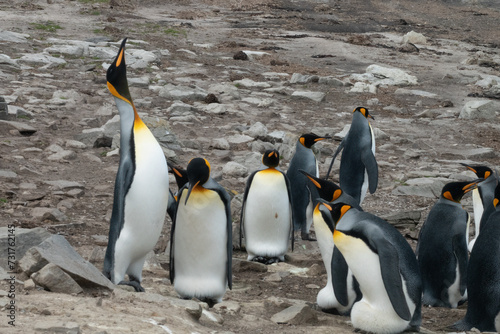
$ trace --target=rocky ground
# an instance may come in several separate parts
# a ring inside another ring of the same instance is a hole
[[[119,155],[116,147],[119,121],[115,104],[105,85],[105,70],[115,55],[121,38],[128,37],[127,59],[131,94],[142,117],[160,141],[169,160],[184,167],[192,157],[203,156],[211,162],[213,175],[231,194],[235,230],[247,175],[259,167],[261,154],[266,148],[277,147],[283,157],[281,167],[286,170],[299,135],[310,131],[336,138],[316,144],[323,176],[355,106],[367,106],[375,120],[380,181],[376,193],[365,198],[364,209],[385,218],[396,225],[414,248],[423,220],[445,182],[474,178],[459,162],[498,166],[498,99],[500,95],[499,6],[495,1],[384,0],[230,1],[88,0],[0,1],[0,95],[6,102],[0,102],[0,226],[14,225],[16,230],[44,227],[49,233],[63,235],[80,255],[101,270],[106,245],[114,181]],[[233,290],[226,293],[225,302],[204,312],[196,301],[179,301],[169,282],[167,247],[171,222],[167,219],[161,238],[144,271],[145,294],[136,294],[120,288],[113,290],[88,290],[74,295],[44,291],[20,272],[16,273],[16,328],[8,324],[9,283],[2,283],[2,332],[124,333],[129,332],[166,333],[282,333],[352,333],[349,318],[322,313],[314,306],[318,290],[325,285],[326,276],[316,242],[299,241],[285,263],[265,267],[236,261]],[[441,332],[465,314],[465,305],[457,309],[423,308],[422,332]],[[278,320],[276,314],[292,305],[290,320]],[[245,252],[235,249],[234,258],[245,259]],[[470,195],[462,203],[472,212]],[[338,161],[334,168],[334,180],[338,171]],[[249,59],[240,59],[242,50]],[[19,258],[22,245],[16,245]]]

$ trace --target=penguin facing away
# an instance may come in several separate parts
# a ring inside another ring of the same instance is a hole
[[[147,254],[153,249],[160,235],[164,221],[167,207],[169,192],[168,170],[164,154],[159,144],[151,132],[139,117],[131,98],[126,77],[125,51],[125,38],[120,47],[117,57],[107,70],[107,85],[114,98],[120,114],[120,160],[115,182],[113,206],[110,223],[109,238],[104,261],[103,273],[115,284],[125,284],[133,286],[136,291],[145,291],[141,285],[143,265]],[[125,274],[129,276],[129,281],[124,281]]]
[[[473,166],[462,163],[463,166],[474,172],[479,179],[483,179],[472,192],[473,202],[475,233],[474,239],[469,242],[468,246],[469,252],[471,251],[483,225],[488,219],[489,214],[495,211],[493,204],[494,194],[498,179],[496,173],[494,173],[492,169],[486,166],[477,165]]]
[[[321,200],[316,204],[313,217],[316,234],[322,258],[327,274],[327,283],[325,287],[319,291],[316,301],[318,305],[324,312],[345,315],[349,314],[353,304],[362,297],[359,289],[359,285],[352,274],[343,256],[335,246],[332,236],[332,232],[335,227],[330,211],[332,207],[327,201]],[[337,296],[334,291],[333,280],[340,286],[336,286]]]
[[[242,241],[242,236],[244,233],[246,249],[248,254],[247,259],[268,264],[284,261],[284,256],[287,251],[290,240],[293,248],[293,215],[289,181],[285,174],[277,169],[280,157],[278,150],[268,150],[263,154],[262,163],[269,168],[256,171],[250,175],[247,181],[241,212],[240,227],[240,248]]]
[[[431,209],[420,231],[416,252],[422,278],[423,290],[423,301],[425,305],[455,308],[467,299],[466,288],[466,280],[468,257],[468,231],[470,216],[460,203],[463,196],[474,189],[478,181],[470,182],[453,182],[446,184],[443,188],[439,199]]]
[[[363,296],[351,309],[351,321],[355,328],[374,333],[398,333],[408,329],[418,331],[421,321],[421,300],[422,292],[420,275],[416,258],[410,246],[402,235],[391,225],[378,217],[368,213],[360,211],[344,203],[332,204],[331,212],[333,221],[337,223],[333,235],[335,245],[343,255],[350,269],[359,283],[359,287]],[[335,293],[337,294],[335,281],[334,284]]]
[[[353,112],[352,122],[349,131],[342,141],[334,154],[326,177],[327,181],[337,155],[343,150],[340,166],[339,175],[339,185],[344,191],[358,201],[360,206],[366,195],[368,189],[372,194],[376,191],[378,183],[378,166],[375,157],[375,139],[371,125],[367,118],[374,118],[365,107],[358,107]]]
[[[303,170],[310,174],[319,177],[318,163],[314,154],[311,148],[317,142],[332,137],[326,136],[322,137],[313,133],[309,133],[301,136],[297,142],[296,146],[296,150],[287,170],[286,175],[290,182],[293,207],[294,231],[301,230],[301,238],[304,240],[316,241],[309,234],[309,230],[312,224],[312,215],[314,207],[312,200],[318,197],[315,188],[309,188],[307,178],[298,170]]]
[[[497,185],[495,190],[494,201],[495,212],[490,215],[487,223],[482,229],[471,252],[467,272],[467,286],[468,296],[467,311],[465,317],[461,320],[453,325],[454,329],[462,331],[468,331],[475,327],[482,332],[500,332],[500,285],[497,283],[500,282],[500,204],[500,185]]]
[[[232,226],[230,206],[230,197],[223,187],[210,177],[210,165],[206,159],[200,158],[194,158],[188,163],[187,172],[189,182],[179,191],[179,197],[177,202],[176,217],[172,225],[171,236],[170,271],[170,279],[176,292],[183,298],[197,298],[211,305],[221,301],[228,286],[232,290]]]

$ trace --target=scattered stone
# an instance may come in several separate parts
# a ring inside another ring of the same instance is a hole
[[[28,125],[24,123],[13,121],[0,120],[0,133],[1,133],[6,130],[2,130],[7,128],[7,131],[11,129],[16,130],[22,135],[25,136],[30,136],[37,132],[37,130],[29,125]]]
[[[230,148],[229,142],[224,138],[217,138],[212,140],[211,147],[212,147],[216,149],[223,150],[229,150]]]
[[[79,286],[77,282],[74,280],[60,268],[54,264],[47,264],[46,266],[31,275],[32,280],[37,284],[41,286],[50,291],[55,292],[71,294],[75,294],[82,293],[83,289]]]
[[[237,53],[233,55],[233,59],[238,60],[247,60],[249,59],[248,55],[244,52],[242,51],[238,51]]]
[[[51,161],[69,160],[73,160],[77,158],[77,156],[75,152],[71,150],[61,150],[63,151],[57,152],[48,156],[47,159]]]
[[[293,74],[289,81],[292,84],[304,84],[312,82],[318,82],[319,80],[319,76],[315,75],[305,75],[298,73],[293,73]]]
[[[269,88],[272,86],[268,83],[264,82],[257,82],[250,79],[244,78],[245,79],[237,80],[233,81],[234,84],[245,88]]]
[[[5,30],[1,30],[3,31],[0,31],[0,41],[4,42],[21,43],[25,43],[26,41],[30,36],[27,34],[18,33],[10,31]]]
[[[376,94],[377,92],[377,86],[372,84],[370,84],[363,82],[356,82],[353,86],[349,91],[351,93],[369,93]]]
[[[405,43],[400,47],[398,49],[399,52],[408,53],[419,53],[420,50],[412,43],[406,42],[408,43]]]
[[[8,170],[0,170],[0,178],[11,179],[17,178],[19,176],[14,171]]]
[[[96,139],[93,144],[93,148],[111,147],[112,146],[113,138],[111,137],[104,136]]]
[[[200,318],[200,321],[207,321],[219,324],[223,324],[224,320],[223,319],[219,314],[215,313],[213,313],[205,309],[203,309],[202,312],[202,314]]]
[[[24,281],[24,290],[30,291],[31,290],[35,290],[36,286],[35,282],[31,279],[27,279],[29,280]]]
[[[257,262],[238,259],[233,258],[232,265],[232,271],[236,273],[248,271],[255,272],[267,272],[268,270],[267,266],[264,264]]]
[[[254,140],[255,139],[251,137],[246,135],[237,134],[235,135],[234,135],[227,137],[227,141],[232,145],[236,145],[250,142]]]
[[[252,124],[249,129],[244,131],[243,133],[256,139],[259,138],[263,138],[266,136],[267,132],[267,127],[263,124],[261,122],[257,122],[253,124]]]
[[[317,320],[317,317],[314,311],[307,305],[304,304],[300,305],[295,305],[291,306],[280,312],[276,314],[271,317],[271,321],[273,321],[279,324],[286,324],[299,325],[303,324]]]
[[[282,277],[276,272],[277,273],[272,273],[272,274],[264,278],[265,281],[270,282],[280,282],[282,281]]]
[[[205,97],[204,102],[207,104],[216,103],[220,103],[216,95],[211,93],[210,93]]]
[[[322,102],[327,94],[322,92],[300,91],[294,91],[291,95],[292,98],[301,99],[307,99],[312,100],[316,102]]]
[[[56,208],[49,210],[49,212],[44,213],[41,220],[44,221],[48,221],[46,220],[57,222],[63,222],[67,220],[68,219],[67,216],[58,209]],[[73,190],[82,191],[79,189],[75,189]]]
[[[462,109],[460,113],[459,118],[466,119],[494,119],[496,116],[496,110],[499,108],[490,100],[480,100],[478,101],[474,100],[466,103]]]
[[[326,270],[323,266],[316,263],[312,265],[311,266],[308,271],[308,274],[311,276],[319,276],[325,274],[326,274]]]
[[[69,190],[74,188],[83,189],[86,187],[82,184],[74,181],[62,180],[55,180],[53,181],[44,181],[44,183],[49,185],[53,187],[57,190]]]
[[[214,310],[219,313],[227,314],[231,315],[235,315],[239,313],[241,309],[241,305],[238,303],[234,301],[224,301],[215,305],[214,306]]]
[[[49,54],[41,53],[34,53],[30,54],[25,54],[17,60],[19,64],[24,64],[30,66],[36,67],[40,67],[44,69],[48,69],[67,64],[65,60],[61,58],[50,56]]]
[[[319,77],[318,83],[320,84],[324,84],[330,86],[336,87],[340,87],[348,85],[348,83],[334,77],[328,76],[326,77]]]
[[[209,114],[220,115],[225,114],[227,111],[227,109],[225,105],[217,103],[212,103],[205,106],[204,111]]]
[[[34,327],[34,331],[44,333],[53,333],[74,334],[81,334],[81,330],[79,325],[74,322],[67,322],[59,320],[53,320],[39,320],[35,322]]]
[[[248,174],[248,168],[236,162],[232,161],[229,161],[223,168],[222,172],[224,177],[244,177]]]
[[[396,212],[381,216],[381,218],[398,227],[402,228],[411,227],[415,227],[419,223],[422,216],[422,212],[417,210],[412,210],[410,211],[406,211]]]
[[[159,94],[160,97],[166,98],[174,100],[181,100],[200,101],[204,101],[207,94],[207,92],[201,88],[197,87],[192,88],[188,86],[178,86],[170,84],[167,84],[160,89]]]
[[[402,95],[413,95],[425,97],[430,98],[435,98],[439,95],[436,94],[420,90],[413,90],[402,88],[398,88],[397,90],[396,88],[395,94]]]
[[[184,309],[185,311],[196,319],[200,318],[202,314],[202,308],[200,304],[194,300],[174,299],[170,300],[170,305],[180,308]]]
[[[416,44],[427,44],[427,38],[422,34],[418,33],[414,31],[411,31],[409,32],[403,36],[403,44],[409,43]]]
[[[405,181],[407,185],[399,186],[393,190],[392,195],[409,195],[422,197],[433,198],[438,198],[444,185],[451,180],[444,178],[417,178]]]
[[[32,229],[28,229],[24,228],[16,227],[15,231],[16,251],[16,259],[21,260],[28,250],[34,246],[38,245],[47,238],[51,235],[48,231],[43,228],[39,227]],[[12,234],[7,227],[0,227],[0,249],[7,249],[9,241],[9,234]],[[7,257],[0,257],[0,266],[5,269],[9,271],[15,269],[9,267]]]
[[[82,258],[72,247],[64,237],[59,235],[53,235],[37,246],[30,249],[29,254],[30,257],[25,260],[21,259],[20,266],[23,262],[22,270],[31,271],[40,265],[32,262],[35,262],[30,259],[40,259],[40,261],[51,263],[58,266],[68,274],[82,287],[104,287],[112,290],[114,286],[100,271],[87,261]]]

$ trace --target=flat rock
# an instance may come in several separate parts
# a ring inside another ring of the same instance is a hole
[[[313,310],[307,305],[304,304],[300,305],[295,305],[291,306],[280,312],[276,314],[271,317],[271,321],[275,322],[279,324],[289,324],[298,325],[303,324],[317,320],[317,317]]]
[[[0,120],[0,133],[1,133],[6,130],[5,129],[9,130],[10,129],[16,130],[22,135],[26,136],[30,136],[38,131],[38,130],[31,126],[21,122],[13,121]]]
[[[19,60],[18,58],[18,63],[23,64],[30,66],[41,66],[45,68],[51,68],[61,65],[68,64],[63,58],[54,57],[47,53],[33,53],[31,54],[24,54]]]
[[[420,90],[414,90],[403,88],[398,88],[397,90],[396,88],[395,94],[402,95],[412,95],[430,98],[435,98],[439,96],[437,94],[424,91]]]
[[[266,272],[268,271],[268,267],[264,264],[257,262],[238,259],[233,258],[232,267],[233,272],[243,272],[247,271],[258,272]]]
[[[184,100],[199,101],[203,101],[207,95],[206,91],[202,89],[197,87],[193,88],[186,86],[176,86],[171,84],[167,84],[160,89],[159,94],[160,97],[166,98],[174,100]]]
[[[16,227],[14,231],[15,239],[15,251],[16,259],[21,260],[27,251],[34,246],[36,246],[46,239],[51,235],[48,231],[43,228],[39,227],[33,229],[29,229]],[[6,227],[0,227],[0,249],[6,250],[9,246],[9,230],[13,230]],[[4,257],[0,257],[0,266],[8,271],[12,270],[8,265],[7,256],[2,256]],[[10,241],[12,242],[12,238]]]
[[[292,98],[301,99],[307,99],[312,100],[316,102],[321,102],[325,99],[326,94],[322,92],[302,91],[294,91],[291,95]]]
[[[84,189],[85,187],[84,185],[78,182],[65,180],[56,180],[52,181],[44,181],[44,183],[49,185],[53,187],[57,190],[68,190],[76,188],[80,189]]]
[[[241,305],[237,302],[233,301],[223,301],[220,303],[218,303],[212,308],[219,313],[234,315],[238,314],[239,313],[241,309]]]
[[[37,320],[34,324],[33,329],[38,333],[52,333],[73,334],[78,334],[82,333],[79,325],[75,322],[59,320],[46,319],[42,320]]]
[[[0,31],[0,41],[7,42],[20,43],[24,43],[30,36],[27,34],[18,33],[10,31],[5,30],[1,30],[3,31]]]
[[[496,111],[498,110],[498,106],[494,104],[492,100],[478,100],[480,101],[473,100],[475,101],[470,101],[465,104],[460,113],[459,118],[468,119],[494,119],[496,116]]]
[[[236,162],[232,161],[230,161],[224,166],[222,171],[224,176],[227,177],[244,177],[248,174],[248,168]]]
[[[60,268],[56,265],[51,263],[45,266],[41,269],[31,275],[32,280],[37,284],[52,292],[55,292],[71,294],[75,293],[76,294],[83,292],[83,290],[73,278],[67,274]]]
[[[272,86],[268,83],[264,82],[257,82],[250,79],[245,78],[243,79],[234,81],[233,83],[238,86],[240,86],[246,88],[269,88]]]
[[[33,247],[29,252],[29,256],[36,259],[57,265],[74,279],[81,287],[104,287],[112,290],[114,287],[112,283],[96,268],[78,254],[64,237],[59,235],[53,235],[37,246]],[[30,263],[27,259],[25,263]],[[36,265],[32,264],[30,268]],[[24,262],[22,258],[20,262]]]
[[[427,39],[423,34],[419,33],[416,32],[412,30],[403,36],[403,44],[407,43],[418,44],[427,44]]]
[[[17,173],[13,172],[15,171],[7,170],[0,170],[0,178],[9,179],[14,179],[18,177]]]
[[[381,218],[398,227],[415,227],[419,223],[422,216],[422,212],[417,210],[412,210],[410,211],[404,211],[396,212],[381,216]]]
[[[406,181],[407,185],[399,186],[393,190],[392,195],[410,195],[431,198],[438,198],[444,185],[451,180],[444,178],[417,178]]]

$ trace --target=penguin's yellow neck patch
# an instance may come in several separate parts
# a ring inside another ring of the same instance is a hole
[[[273,167],[269,167],[260,171],[259,172],[259,173],[268,174],[277,174],[275,173],[281,174],[280,172]]]
[[[107,86],[109,90],[113,96],[122,100],[132,105],[133,105],[131,101],[124,97],[120,94],[118,92],[113,85],[109,82],[107,82]]]
[[[134,112],[134,131],[140,131],[146,129],[148,129],[146,125],[140,118],[135,108],[135,106],[133,106]]]
[[[335,244],[340,243],[344,240],[345,240],[346,236],[345,234],[341,232],[336,229],[335,230],[333,233],[333,237],[334,241]]]

